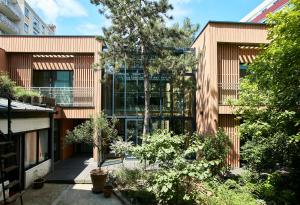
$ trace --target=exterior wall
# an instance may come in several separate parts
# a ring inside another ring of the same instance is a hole
[[[199,61],[197,77],[196,106],[196,112],[197,132],[205,134],[211,134],[216,132],[218,127],[223,128],[226,133],[230,135],[233,144],[231,152],[228,158],[228,163],[234,168],[239,167],[239,141],[237,137],[237,129],[234,127],[238,124],[234,120],[233,111],[231,107],[220,104],[220,100],[228,98],[238,98],[238,92],[232,89],[219,90],[219,84],[239,84],[239,69],[240,59],[244,59],[244,63],[250,62],[254,59],[254,55],[257,53],[257,49],[254,51],[250,51],[252,46],[268,43],[267,36],[266,25],[260,24],[221,22],[209,22],[208,24],[200,34],[192,46],[196,51],[199,56]],[[241,50],[242,46],[249,48]]]
[[[0,48],[0,73],[3,72],[7,72],[7,59],[5,50],[4,50]]]
[[[69,119],[61,119],[60,122],[60,159],[63,160],[70,158],[73,154],[74,151],[73,146],[72,144],[68,145],[64,142],[64,139],[67,132],[67,130],[72,130],[73,128],[73,121]]]
[[[102,52],[102,43],[98,41],[92,36],[40,36],[36,37],[32,36],[0,36],[0,42],[1,48],[5,49],[7,53],[8,65],[8,71],[12,79],[17,82],[17,85],[28,88],[32,87],[32,74],[33,70],[73,70],[73,88],[85,88],[87,93],[91,93],[93,96],[93,106],[87,107],[58,107],[57,112],[54,116],[55,119],[60,119],[62,125],[60,131],[61,141],[60,152],[60,159],[68,159],[73,153],[73,145],[64,145],[63,138],[66,134],[66,130],[72,130],[73,126],[72,119],[87,119],[94,116],[101,111],[101,69],[93,69],[93,64],[99,63],[100,59],[99,52]],[[97,159],[97,153],[94,149],[94,158]],[[80,96],[74,98],[80,100]]]
[[[24,181],[25,187],[24,187],[25,189],[30,187],[37,176],[42,177],[46,176],[51,170],[51,159],[48,160],[30,169],[25,171],[25,177]]]
[[[222,115],[219,115],[219,120],[218,122],[220,127],[229,135],[231,142],[231,149],[228,156],[227,161],[228,164],[233,168],[241,167],[240,166],[240,141],[238,137],[238,128],[239,122],[236,120],[234,115],[231,114],[227,115],[229,114]]]
[[[102,44],[95,39],[95,37],[36,37],[28,36],[24,37],[12,36],[2,36],[0,39],[0,45],[7,50],[8,66],[8,71],[12,80],[13,79],[20,86],[28,88],[32,87],[32,74],[33,70],[74,70],[73,88],[84,88],[89,95],[88,96],[93,97],[93,107],[80,108],[76,107],[59,109],[58,115],[54,115],[56,119],[62,118],[73,119],[86,119],[101,111],[101,81],[101,71],[92,69],[94,63],[99,63],[99,56],[98,52],[102,50]],[[78,100],[84,100],[79,97],[73,96]]]
[[[54,35],[55,31],[51,29],[52,26],[47,25],[39,16],[30,6],[25,0],[2,0],[0,3],[0,34],[11,34],[34,35]],[[28,25],[28,31],[25,30],[25,24]],[[30,12],[25,14],[25,8]],[[34,22],[38,22],[37,25],[34,25]],[[2,22],[2,27],[1,25]]]

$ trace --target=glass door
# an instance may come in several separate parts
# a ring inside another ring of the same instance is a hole
[[[125,140],[128,141],[132,141],[134,145],[139,144],[139,146],[142,142],[143,124],[143,120],[141,119],[126,119],[125,122]]]

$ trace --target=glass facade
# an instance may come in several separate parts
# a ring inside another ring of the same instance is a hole
[[[135,144],[140,142],[139,136],[142,135],[144,107],[144,87],[143,70],[137,66],[133,66],[129,68],[123,68],[116,72],[112,70],[106,70],[104,78],[103,90],[104,110],[108,116],[116,116],[119,120],[119,134],[124,136],[125,139],[132,140]],[[164,72],[150,76],[150,101],[151,123],[151,130],[160,129],[167,129],[172,130],[176,133],[191,132],[195,131],[195,116],[194,118],[195,97],[194,92],[187,89],[181,89],[172,83],[172,79],[170,74]],[[194,81],[194,76],[191,72],[183,76],[185,80]]]

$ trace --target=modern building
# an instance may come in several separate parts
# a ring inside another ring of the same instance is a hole
[[[261,23],[265,22],[267,14],[276,12],[288,5],[289,1],[290,0],[264,0],[263,2],[248,14],[242,19],[241,18],[241,22],[246,22]]]
[[[56,99],[57,106],[54,118],[54,154],[55,160],[64,160],[77,153],[93,153],[94,159],[98,158],[96,150],[83,144],[77,145],[66,145],[63,140],[67,130],[71,130],[77,125],[103,110],[110,118],[114,116],[119,119],[118,128],[119,133],[127,140],[131,140],[135,143],[141,143],[140,137],[142,132],[144,103],[143,82],[143,71],[139,65],[138,59],[132,65],[125,65],[117,71],[112,68],[94,69],[94,64],[99,62],[99,52],[103,52],[103,45],[93,36],[21,36],[7,35],[0,37],[0,64],[0,70],[6,71],[17,84],[26,88],[36,90],[42,94]],[[196,130],[200,133],[209,134],[215,133],[220,126],[231,136],[233,146],[227,162],[234,168],[239,167],[239,154],[240,142],[237,135],[239,122],[235,120],[234,112],[230,106],[226,104],[227,99],[237,99],[239,91],[239,81],[245,74],[247,67],[259,52],[259,45],[268,43],[266,25],[257,23],[221,22],[209,22],[201,32],[195,41],[192,47],[199,56],[199,64],[195,73],[186,73],[183,77],[196,86],[196,93],[174,84],[168,73],[162,72],[151,77],[151,129],[165,128],[178,133],[185,131],[192,132]]]
[[[197,130],[199,133],[212,134],[216,132],[219,127],[223,129],[230,136],[232,143],[232,148],[228,157],[228,162],[232,168],[236,168],[240,166],[240,141],[238,137],[238,127],[239,123],[235,118],[234,111],[228,103],[227,99],[237,99],[239,95],[239,83],[241,78],[245,75],[247,67],[259,52],[259,45],[268,43],[266,25],[257,23],[218,22],[210,21],[204,28],[194,42],[192,47],[196,49],[196,52],[199,56],[199,63],[197,73],[196,112],[196,118]]]
[[[25,0],[0,0],[0,34],[10,34],[33,35],[55,35],[55,25],[51,24],[52,25],[47,25],[39,16],[30,6]]]
[[[0,48],[0,70],[9,73],[10,78],[15,81],[18,85],[26,88],[35,90],[46,96],[51,97],[56,99],[57,107],[54,117],[54,143],[53,147],[55,160],[64,160],[76,153],[88,152],[93,153],[92,147],[88,147],[84,145],[66,145],[63,140],[67,130],[71,130],[78,124],[100,112],[102,107],[101,93],[101,70],[97,70],[93,69],[93,65],[99,62],[99,53],[102,49],[102,43],[96,40],[95,36],[19,36],[1,35],[0,42],[2,52]],[[97,158],[97,151],[93,156]]]

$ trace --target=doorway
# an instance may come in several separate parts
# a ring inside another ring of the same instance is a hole
[[[140,145],[142,142],[143,124],[143,120],[141,119],[126,119],[125,122],[125,141],[132,141],[134,145]]]

